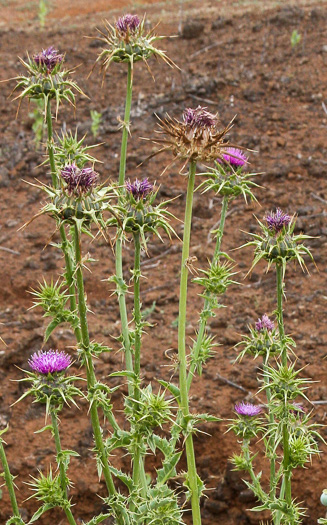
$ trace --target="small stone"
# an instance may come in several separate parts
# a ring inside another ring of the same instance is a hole
[[[228,505],[224,502],[222,501],[218,501],[206,500],[205,505],[205,509],[210,513],[214,515],[218,515],[227,510],[228,509]]]
[[[242,503],[246,503],[255,502],[257,499],[252,490],[250,489],[246,489],[242,491],[241,491],[239,495],[239,499]]]
[[[199,37],[203,32],[205,25],[205,23],[201,21],[195,20],[190,20],[192,19],[188,20],[187,20],[182,30],[181,37],[184,39],[194,39]]]

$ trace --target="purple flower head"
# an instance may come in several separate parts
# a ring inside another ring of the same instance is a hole
[[[61,170],[61,175],[64,181],[66,182],[69,195],[76,194],[74,195],[80,196],[89,192],[97,183],[98,176],[93,170],[92,168],[87,168],[79,169],[74,163],[66,166]]]
[[[121,34],[125,35],[128,33],[134,33],[139,26],[140,24],[140,20],[138,16],[130,14],[126,14],[118,19],[116,23],[117,28]]]
[[[43,351],[35,352],[31,357],[28,362],[33,371],[43,374],[55,373],[60,372],[68,368],[71,364],[71,357],[63,351],[53,350]]]
[[[239,149],[230,147],[231,148],[226,148],[225,153],[221,154],[225,162],[230,165],[236,168],[242,167],[248,163],[248,157],[240,150]],[[220,163],[224,162],[220,159],[218,159],[218,162]]]
[[[126,187],[127,191],[133,195],[134,199],[138,200],[143,199],[150,193],[153,191],[153,185],[149,182],[147,178],[146,177],[143,181],[136,179],[132,184],[130,181],[126,182]]]
[[[259,332],[263,331],[265,329],[269,331],[272,331],[274,328],[274,322],[270,320],[270,319],[265,313],[260,320],[260,317],[257,322],[255,324],[255,330]]]
[[[54,69],[57,64],[61,63],[64,59],[64,55],[58,53],[58,50],[55,49],[54,46],[50,46],[50,47],[35,55],[33,57],[34,62],[39,66],[43,66],[46,67],[47,71],[50,72]]]
[[[281,208],[277,208],[275,213],[272,213],[266,216],[265,219],[267,223],[269,230],[273,231],[274,233],[278,233],[283,230],[284,227],[288,225],[291,221],[291,217],[287,214],[282,212]]]
[[[195,109],[191,108],[186,108],[183,113],[183,118],[185,125],[193,129],[196,128],[208,129],[212,128],[216,126],[218,122],[217,116],[207,111],[204,107],[199,106]]]
[[[236,413],[243,416],[253,417],[258,415],[263,410],[259,406],[248,403],[241,402],[241,403],[236,404],[234,408],[235,408]]]

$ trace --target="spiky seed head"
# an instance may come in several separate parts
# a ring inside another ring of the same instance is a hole
[[[192,129],[200,129],[198,128],[207,129],[213,128],[218,125],[219,120],[218,115],[215,115],[207,111],[207,108],[199,106],[195,109],[191,108],[186,108],[183,113],[183,120],[186,125]]]
[[[130,63],[132,67],[135,62],[144,61],[149,69],[148,63],[148,59],[153,55],[164,60],[171,67],[176,65],[168,58],[164,51],[158,49],[154,46],[154,42],[164,37],[155,35],[153,30],[147,32],[145,26],[145,16],[141,19],[136,15],[128,14],[119,18],[113,26],[107,22],[104,31],[98,30],[101,36],[99,38],[105,45],[96,61],[100,63],[104,74],[112,62],[125,62]]]
[[[266,330],[270,332],[274,329],[274,322],[270,320],[270,319],[265,313],[260,320],[260,317],[257,322],[255,324],[255,330],[259,332]]]
[[[65,189],[69,195],[80,196],[84,195],[90,192],[92,188],[96,186],[98,180],[98,176],[96,172],[91,168],[85,168],[79,169],[74,162],[73,164],[67,165],[61,170],[61,178],[65,181],[67,185]]]
[[[45,70],[47,73],[51,73],[57,65],[62,63],[64,59],[64,55],[58,53],[58,49],[57,51],[54,46],[50,46],[50,47],[37,54],[33,55],[33,60],[38,67],[39,67],[41,71]]]
[[[235,408],[236,413],[242,416],[252,417],[256,416],[262,412],[262,408],[260,406],[249,403],[243,402],[241,402],[236,404],[234,408]]]
[[[284,227],[286,227],[290,224],[291,220],[291,216],[286,213],[285,213],[279,208],[277,208],[276,211],[266,215],[265,217],[265,221],[267,222],[268,229],[276,234],[282,231]]]
[[[67,369],[71,364],[71,358],[68,354],[63,351],[53,350],[43,351],[35,352],[31,357],[28,362],[28,363],[32,370],[40,374],[44,374],[44,375],[56,373],[61,372]]]
[[[232,122],[229,123],[227,127],[223,128],[220,122],[218,114],[213,114],[208,112],[206,107],[199,106],[196,108],[186,108],[183,114],[182,122],[167,115],[163,121],[159,117],[160,135],[165,135],[165,137],[151,140],[162,148],[150,156],[153,156],[162,151],[170,150],[176,158],[188,161],[214,161],[218,159],[223,160],[223,156],[231,146],[227,140],[226,136],[232,126]]]
[[[134,179],[136,180],[132,183],[129,181],[126,182],[126,188],[129,193],[133,196],[135,200],[138,200],[146,198],[149,194],[153,191],[154,187],[148,180],[148,178],[146,178],[142,180]]]

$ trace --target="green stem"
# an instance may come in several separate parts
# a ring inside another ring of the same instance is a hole
[[[57,463],[59,467],[60,482],[62,490],[66,500],[69,502],[68,497],[68,480],[66,474],[65,467],[62,460],[60,458],[62,452],[60,436],[59,432],[57,414],[55,410],[51,410],[51,416],[53,432],[55,443],[57,455]],[[76,523],[70,508],[64,508],[66,516],[70,525],[76,525]]]
[[[271,391],[269,387],[269,376],[267,372],[268,365],[269,361],[269,355],[267,352],[263,365],[263,374],[264,382],[266,386],[267,406],[270,407],[271,395]],[[275,460],[275,453],[274,456],[270,457],[270,494],[271,498],[274,498],[276,490],[275,487],[276,467]],[[269,424],[272,428],[274,424],[274,417],[273,413],[269,410]],[[269,446],[270,440],[269,440],[267,449],[271,450],[273,446],[273,443]]]
[[[68,242],[64,225],[62,223],[59,228],[62,242],[61,247],[64,254],[66,270],[66,279],[69,290],[69,294],[70,308],[71,312],[76,312],[76,290],[73,277],[74,273],[73,263],[72,258],[69,252],[70,247]],[[48,134],[48,152],[51,171],[52,181],[54,188],[57,188],[58,179],[57,179],[55,157],[54,158],[53,139],[52,119],[51,108],[51,102],[48,98],[47,102],[46,113],[46,118]],[[81,333],[79,327],[75,327],[74,331],[77,341],[81,342]]]
[[[134,354],[134,371],[136,378],[136,382],[134,394],[134,398],[138,401],[140,400],[140,370],[141,348],[141,333],[142,329],[140,293],[140,277],[141,273],[140,266],[140,253],[141,249],[140,236],[139,232],[134,234],[134,245],[135,249],[134,260],[134,313],[135,331]]]
[[[192,360],[189,371],[187,379],[187,388],[189,392],[196,369],[196,363],[200,353],[202,343],[205,333],[208,318],[210,315],[209,309],[210,301],[208,293],[204,301],[204,305],[201,314],[197,338],[192,355]],[[222,204],[221,214],[219,226],[217,233],[215,251],[212,260],[216,261],[219,256],[221,245],[227,211],[229,199],[227,196],[224,196]]]
[[[127,87],[126,91],[125,112],[124,117],[122,137],[121,148],[120,164],[119,175],[119,186],[123,186],[125,183],[126,161],[127,153],[127,149],[128,137],[130,125],[130,117],[132,97],[132,66],[130,62],[128,64]]]
[[[123,341],[123,345],[125,353],[126,369],[132,372],[133,370],[133,360],[130,341],[130,337],[128,325],[128,320],[125,293],[124,289],[125,285],[123,275],[122,248],[122,235],[117,237],[116,246],[116,275],[118,282],[119,289],[118,292],[118,297]],[[130,63],[128,63],[127,87],[126,92],[125,112],[122,136],[119,175],[119,186],[121,187],[125,184],[126,162],[128,137],[130,121],[130,116],[132,96],[132,67]],[[133,386],[131,381],[129,379],[128,386],[128,391],[130,396],[133,395]]]
[[[0,460],[2,464],[4,472],[4,477],[7,488],[9,493],[13,514],[16,517],[22,519],[19,510],[16,498],[13,481],[14,477],[10,472],[8,463],[3,445],[3,441],[0,436]],[[23,524],[23,519],[22,522]]]
[[[277,263],[276,266],[277,290],[277,315],[279,332],[280,340],[282,351],[282,365],[287,367],[287,348],[285,344],[285,337],[283,317],[283,270],[282,265]]]
[[[53,144],[53,136],[52,123],[51,102],[48,97],[46,105],[46,117],[48,137],[48,146],[47,146],[50,164],[52,183],[54,188],[58,188],[58,183],[55,162]]]
[[[280,340],[282,351],[281,359],[283,367],[287,367],[287,347],[285,343],[285,335],[283,317],[283,269],[281,264],[277,263],[276,266],[277,290],[277,314],[279,333]],[[291,477],[292,473],[290,465],[289,438],[288,424],[287,422],[283,424],[282,432],[283,450],[283,464],[285,488],[285,499],[288,505],[291,505],[292,501],[291,490]]]
[[[85,298],[82,265],[81,248],[80,243],[81,241],[78,226],[75,224],[74,241],[75,245],[76,267],[76,276],[78,296],[78,308],[80,321],[82,344],[84,352],[86,363],[87,383],[88,391],[93,390],[96,382],[94,367],[90,350],[90,343],[87,319],[87,310]],[[116,494],[116,490],[113,481],[109,467],[104,445],[102,438],[102,432],[99,421],[97,404],[95,401],[91,404],[90,413],[96,447],[101,463],[106,484],[108,491],[111,496]]]
[[[195,179],[196,161],[191,161],[190,165],[186,201],[183,242],[181,270],[179,311],[178,338],[179,374],[179,383],[181,398],[181,407],[185,421],[190,417],[187,382],[187,366],[185,336],[186,322],[187,296],[187,290],[188,274],[187,261],[189,257],[192,212],[193,196]],[[188,481],[191,494],[191,498],[193,525],[201,525],[201,519],[198,484],[192,433],[189,433],[185,439],[185,443],[188,472]]]
[[[70,247],[67,238],[64,225],[62,223],[59,228],[62,242],[61,247],[64,254],[65,262],[66,274],[65,272],[66,281],[68,285],[69,295],[70,311],[75,313],[77,312],[76,293],[76,287],[74,281],[74,267],[72,258],[70,254]],[[81,343],[82,337],[81,330],[79,326],[75,326],[74,329],[75,336],[78,343]]]
[[[135,379],[134,398],[136,402],[134,406],[134,410],[138,411],[139,407],[137,402],[140,401],[140,385],[141,381],[140,374],[141,348],[142,322],[141,309],[140,286],[141,269],[140,264],[141,245],[139,231],[134,234],[134,244],[135,248],[134,261],[134,313],[135,331],[134,354],[134,369]],[[135,484],[141,487],[143,496],[146,496],[146,482],[144,466],[144,458],[141,452],[139,444],[141,444],[143,436],[139,435],[133,460],[133,479]]]

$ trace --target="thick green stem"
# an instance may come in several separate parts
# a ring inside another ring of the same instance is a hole
[[[116,276],[119,284],[118,297],[124,350],[125,354],[126,368],[129,371],[133,372],[133,360],[130,341],[130,337],[128,325],[128,321],[123,273],[122,250],[122,237],[118,236],[116,243]],[[123,186],[125,183],[126,163],[128,136],[129,132],[132,95],[132,67],[130,63],[128,64],[127,87],[126,92],[125,113],[124,118],[122,138],[119,174],[119,187]],[[133,395],[133,389],[132,382],[128,381],[128,389],[129,395]]]
[[[185,336],[186,322],[187,298],[188,269],[187,265],[189,256],[193,197],[195,178],[196,162],[192,161],[190,164],[186,202],[184,228],[182,258],[181,269],[180,292],[179,311],[178,334],[179,377],[179,383],[181,398],[181,406],[184,418],[187,420],[190,414],[189,407],[187,381],[187,366]],[[185,440],[188,474],[188,482],[191,494],[191,498],[193,525],[201,525],[201,519],[198,483],[192,433],[188,433]]]
[[[205,333],[207,322],[209,315],[208,309],[210,304],[209,296],[205,298],[200,320],[197,338],[193,351],[192,356],[192,360],[189,371],[187,379],[187,387],[189,392],[191,386],[194,375],[196,368],[196,363],[200,353],[202,343]],[[213,256],[212,260],[216,261],[219,256],[221,245],[224,228],[228,205],[229,199],[227,196],[224,196],[222,204],[221,214],[219,227],[217,233],[215,250]]]
[[[60,482],[63,493],[68,502],[68,480],[66,474],[65,467],[63,463],[60,459],[62,452],[61,443],[58,425],[57,413],[53,410],[51,410],[51,416],[53,432],[55,443],[57,455],[57,462],[59,466]],[[64,508],[66,516],[70,525],[76,525],[76,523],[70,508]]]
[[[130,62],[128,64],[127,87],[126,91],[125,112],[124,117],[122,137],[121,148],[120,164],[119,175],[119,186],[123,186],[125,182],[126,164],[127,150],[128,136],[130,129],[130,117],[132,97],[132,66]]]
[[[263,376],[265,387],[266,385],[267,406],[270,407],[271,395],[271,391],[269,387],[269,376],[267,372],[269,361],[269,354],[266,354],[263,365]],[[275,453],[272,454],[274,455],[270,457],[270,495],[273,499],[276,491],[275,486],[276,469],[275,458]],[[274,417],[273,413],[269,410],[269,423],[271,427],[274,425]],[[273,443],[271,443],[271,448],[268,443],[268,449],[272,451]]]
[[[8,463],[3,445],[3,441],[0,436],[0,460],[2,464],[4,472],[4,477],[5,481],[9,494],[12,508],[14,516],[22,519],[19,510],[16,498],[14,486],[13,481],[14,478],[10,472]]]
[[[134,359],[134,371],[136,378],[136,384],[134,393],[134,397],[138,402],[140,399],[140,390],[139,386],[140,380],[140,370],[141,348],[141,340],[142,326],[141,313],[140,290],[140,277],[141,273],[140,266],[140,253],[141,249],[140,238],[140,234],[135,232],[134,237],[134,246],[135,250],[134,259],[134,317],[135,326]]]
[[[140,260],[141,249],[140,236],[139,232],[134,233],[134,246],[135,250],[134,257],[134,271],[133,275],[134,283],[134,316],[135,328],[134,351],[134,369],[135,379],[134,398],[136,401],[134,410],[139,411],[138,401],[140,400],[140,371],[141,349],[142,322],[141,309],[140,286],[140,279],[141,275]],[[146,482],[144,466],[144,458],[138,445],[142,440],[141,434],[139,437],[139,443],[137,443],[133,461],[133,479],[135,484],[141,487],[142,492],[145,497],[146,493]]]
[[[217,233],[215,250],[213,258],[215,259],[218,255],[220,251],[221,245],[224,229],[226,216],[228,207],[229,199],[227,196],[224,196],[222,203],[221,215],[219,227]]]
[[[277,288],[277,315],[279,332],[280,342],[282,350],[281,358],[283,366],[287,366],[287,348],[285,344],[285,337],[283,317],[283,270],[282,265],[277,263],[276,266]]]
[[[88,391],[93,390],[96,381],[94,367],[90,350],[90,343],[87,319],[87,310],[85,298],[83,277],[82,268],[82,262],[80,241],[81,241],[77,224],[75,228],[74,236],[76,263],[76,276],[78,296],[78,308],[80,320],[81,334],[81,340],[86,362],[87,383]],[[116,490],[113,481],[109,467],[104,445],[102,438],[102,433],[99,420],[97,404],[95,401],[91,404],[90,413],[96,447],[100,459],[105,480],[109,494],[112,495],[116,494]]]
[[[287,347],[285,343],[285,335],[283,317],[283,270],[282,265],[277,263],[276,266],[277,288],[277,315],[280,341],[282,350],[281,359],[283,367],[287,367]],[[287,422],[283,424],[282,435],[283,433],[283,465],[284,475],[285,495],[285,499],[288,505],[291,505],[292,501],[291,490],[291,479],[292,471],[290,466],[289,437],[288,425]]]
[[[51,102],[48,97],[46,107],[46,117],[48,137],[48,146],[47,146],[49,158],[51,173],[52,183],[54,188],[58,188],[58,183],[55,162],[53,144],[53,138],[52,121],[51,106]]]

